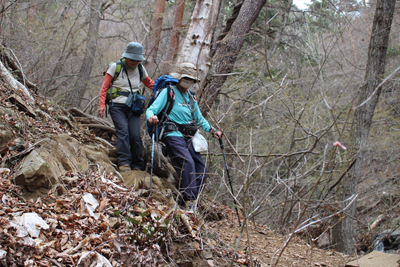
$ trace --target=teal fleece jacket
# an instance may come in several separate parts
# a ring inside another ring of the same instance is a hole
[[[173,108],[169,115],[170,120],[178,124],[187,124],[192,121],[192,117],[190,109],[190,105],[189,92],[185,93],[181,93],[176,87],[174,87],[175,97]],[[168,90],[163,89],[158,96],[151,106],[147,109],[146,114],[146,118],[147,120],[151,117],[160,113],[165,106],[167,102],[167,94]],[[195,109],[194,116],[195,120],[198,126],[201,126],[205,132],[209,132],[212,127],[208,122],[202,115],[199,109],[197,101],[195,99],[194,104]],[[174,131],[166,135],[168,136],[177,136],[184,137],[179,131]]]

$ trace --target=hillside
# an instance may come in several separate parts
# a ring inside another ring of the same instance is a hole
[[[28,99],[24,91],[11,89],[3,76],[0,93],[1,150],[0,213],[0,265],[5,266],[229,266],[233,260],[233,266],[267,266],[276,259],[287,238],[270,230],[267,226],[249,223],[241,235],[235,212],[220,203],[215,203],[205,195],[199,202],[199,216],[175,207],[171,192],[162,188],[167,183],[160,178],[154,177],[156,191],[150,197],[148,189],[149,174],[139,171],[120,174],[114,169],[103,140],[96,138],[95,133],[76,121],[70,113],[37,95],[31,90],[33,100]],[[350,258],[334,251],[322,250],[309,245],[296,236],[287,246],[277,266],[343,266]],[[34,161],[45,156],[47,160],[43,164],[45,172],[39,167],[35,175],[21,174],[26,164],[32,173]],[[240,235],[241,240],[235,253],[235,246]],[[57,162],[58,156],[62,162]]]

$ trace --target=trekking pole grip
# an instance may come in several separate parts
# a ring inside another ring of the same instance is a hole
[[[223,138],[219,139],[218,140],[220,144],[220,147],[223,151],[224,148],[222,140],[222,139]]]

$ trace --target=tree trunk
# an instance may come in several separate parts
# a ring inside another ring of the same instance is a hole
[[[171,36],[170,45],[168,53],[166,60],[166,65],[164,66],[163,73],[169,73],[171,70],[171,68],[177,57],[178,52],[179,48],[179,39],[182,29],[182,23],[184,11],[185,4],[185,0],[177,0],[176,5],[174,22]]]
[[[188,32],[179,55],[177,62],[189,62],[194,64],[197,68],[198,77],[201,81],[200,86],[201,87],[207,74],[210,64],[210,56],[211,42],[217,21],[220,4],[222,0],[198,0],[193,11]],[[197,92],[199,89],[190,88]]]
[[[282,35],[287,25],[288,20],[290,13],[293,1],[294,0],[287,0],[285,8],[283,9],[282,20],[281,24],[277,32],[269,50],[267,58],[271,58],[275,51],[279,45],[282,39]]]
[[[89,24],[86,46],[85,54],[79,71],[77,79],[66,101],[66,106],[74,106],[79,108],[82,102],[83,97],[88,87],[88,84],[90,80],[90,76],[94,61],[97,48],[97,43],[99,26],[102,19],[102,15],[104,11],[104,4],[101,4],[99,0],[91,0],[90,9],[88,16],[88,20]]]
[[[160,39],[163,20],[164,11],[165,7],[165,0],[157,0],[152,21],[151,28],[148,44],[146,48],[148,52],[145,67],[149,74],[149,75],[155,71],[157,62],[157,54],[158,52]]]
[[[362,169],[366,151],[369,133],[375,108],[378,102],[381,91],[381,87],[377,88],[384,78],[386,59],[386,55],[395,6],[395,0],[378,0],[373,23],[372,32],[368,53],[368,59],[365,77],[365,83],[361,88],[357,108],[354,115],[351,141],[354,145],[351,149],[351,155],[355,155],[358,159],[347,177],[343,181],[339,193],[340,200],[345,200],[354,194],[357,194],[357,189],[358,183],[362,174]],[[354,231],[354,222],[356,207],[356,202],[355,201],[345,213],[345,217],[337,226],[334,232],[334,243],[336,240],[337,249],[347,254],[352,254],[355,252]],[[344,202],[345,207],[348,203]]]
[[[227,77],[232,71],[239,53],[242,47],[247,34],[250,30],[253,23],[257,18],[259,13],[266,2],[266,0],[245,0],[242,5],[236,19],[233,23],[230,29],[226,34],[224,38],[220,41],[213,57],[213,69],[211,75],[214,75],[210,81],[206,81],[204,88],[200,95],[200,100],[199,104],[204,116],[206,116]]]

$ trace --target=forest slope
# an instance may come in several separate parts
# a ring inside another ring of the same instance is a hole
[[[215,203],[206,196],[201,199],[199,206],[201,216],[195,216],[191,213],[178,209],[149,197],[148,190],[123,184],[115,173],[106,171],[97,165],[89,164],[87,170],[66,172],[57,177],[62,186],[51,186],[47,188],[29,188],[13,184],[17,173],[33,146],[45,138],[65,134],[74,138],[82,145],[95,142],[95,135],[86,128],[71,120],[67,120],[68,112],[33,93],[34,101],[28,100],[22,92],[16,92],[3,80],[0,84],[0,123],[3,129],[13,133],[5,143],[2,139],[1,148],[2,164],[0,186],[0,265],[5,266],[88,266],[96,262],[102,266],[187,266],[228,266],[233,259],[235,266],[250,266],[250,258],[254,259],[254,266],[269,266],[271,260],[284,245],[286,241],[285,237],[269,230],[267,226],[250,223],[241,236],[241,241],[235,254],[234,249],[240,233],[235,212],[220,203]],[[309,245],[297,237],[290,242],[279,261],[278,266],[343,266],[350,258],[334,251],[322,250]],[[14,100],[16,93],[31,109],[31,114]],[[140,176],[143,172],[133,172],[127,175]],[[43,116],[33,115],[40,113],[48,114]]]

